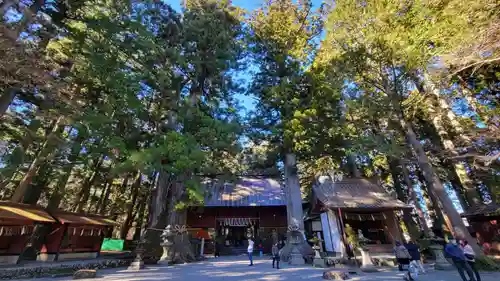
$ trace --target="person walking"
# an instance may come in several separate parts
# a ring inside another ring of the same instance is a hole
[[[462,240],[461,243],[461,247],[464,253],[466,260],[467,264],[470,266],[474,273],[476,278],[476,281],[481,281],[481,278],[479,273],[475,265],[475,253],[473,249],[469,244],[467,240]]]
[[[250,262],[249,266],[253,266],[253,254],[254,246],[254,242],[249,236],[248,241],[248,248],[247,248],[249,260]]]
[[[458,245],[457,241],[453,238],[451,238],[448,243],[445,247],[445,256],[451,259],[454,265],[457,269],[463,281],[468,281],[466,277],[464,272],[468,272],[467,273],[471,281],[476,281],[473,271],[467,262],[463,251]]]
[[[421,262],[421,255],[419,246],[412,241],[409,241],[406,247],[410,255],[410,264],[412,264],[416,269],[422,273],[426,273],[422,263]]]
[[[215,258],[220,257],[220,243],[219,239],[217,239],[215,240],[214,251],[214,256]]]
[[[275,268],[275,261],[276,263],[276,268],[279,269],[280,258],[279,254],[279,250],[278,243],[277,243],[272,246],[272,267]]]
[[[403,271],[403,265],[409,265],[410,259],[411,257],[408,251],[404,245],[402,245],[399,241],[395,241],[395,246],[393,250],[398,264],[399,271]]]

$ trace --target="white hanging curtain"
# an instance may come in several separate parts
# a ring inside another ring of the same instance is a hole
[[[219,220],[219,224],[223,226],[231,226],[244,227],[250,225],[255,225],[255,223],[256,219],[250,218],[221,218],[217,220]]]

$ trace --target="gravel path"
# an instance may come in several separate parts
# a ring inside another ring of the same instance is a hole
[[[144,270],[136,272],[129,271],[124,268],[102,270],[98,272],[98,279],[92,280],[115,281],[160,281],[164,280],[175,281],[288,281],[311,280],[322,280],[322,274],[325,269],[313,268],[311,266],[295,267],[284,264],[280,270],[271,268],[271,260],[264,258],[256,258],[253,267],[248,267],[248,262],[243,255],[239,257],[225,257],[213,259],[198,263],[171,266],[167,267],[163,266],[149,266]],[[397,271],[391,268],[386,268],[383,272],[373,273],[362,273],[352,276],[351,280],[356,281],[399,280],[403,280],[403,273]],[[437,271],[431,270],[426,274],[420,276],[419,280],[432,281],[459,281],[461,280],[456,271]],[[482,273],[482,281],[496,281],[500,280],[500,273]],[[39,281],[60,281],[73,279],[72,278],[53,278],[31,279]]]

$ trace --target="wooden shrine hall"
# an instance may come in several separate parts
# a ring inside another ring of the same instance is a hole
[[[272,245],[272,237],[274,230],[283,240],[287,227],[287,220],[286,201],[282,184],[275,179],[255,177],[243,177],[231,182],[212,179],[204,182],[207,193],[203,206],[188,209],[187,223],[189,232],[194,234],[202,230],[206,230],[212,238],[212,245],[216,242],[220,245],[222,254],[238,254],[246,251],[246,244],[247,236],[251,235],[255,241],[255,247],[262,245],[264,252],[270,252]],[[211,252],[214,247],[205,247],[205,254]]]
[[[346,225],[350,225],[357,235],[360,231],[365,238],[369,239],[368,247],[372,253],[391,253],[394,242],[402,239],[398,221],[396,220],[395,211],[411,207],[392,197],[380,186],[366,179],[360,178],[349,178],[334,182],[330,177],[320,177],[313,187],[313,192],[311,200],[311,206],[307,228],[311,232],[316,236],[321,236],[326,251],[336,255],[345,255],[347,250],[344,233]]]
[[[60,211],[50,211],[38,206],[0,201],[0,264],[16,264],[22,261],[33,261],[46,262],[59,261],[71,259],[94,258],[98,257],[103,239],[109,234],[116,222],[99,215],[75,213]],[[31,238],[37,226],[43,226],[47,230],[45,236],[40,238],[42,243],[40,249],[35,251],[31,247]]]

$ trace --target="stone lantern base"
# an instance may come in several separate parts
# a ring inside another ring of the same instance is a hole
[[[373,263],[370,256],[369,251],[367,248],[364,248],[360,249],[362,257],[362,264],[360,268],[362,272],[377,272],[378,270]]]

